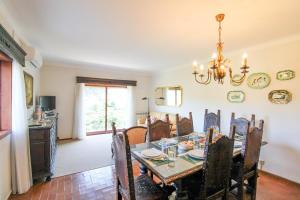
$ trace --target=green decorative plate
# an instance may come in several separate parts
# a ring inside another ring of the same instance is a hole
[[[290,80],[294,78],[295,78],[295,72],[292,70],[282,70],[284,71],[279,71],[276,76],[277,79],[282,81],[286,80]]]
[[[285,104],[289,103],[292,99],[292,95],[289,91],[285,90],[274,90],[269,93],[268,97],[271,102],[275,104]]]
[[[245,101],[245,93],[242,91],[229,91],[227,94],[227,100],[232,103],[241,103]]]
[[[268,74],[264,73],[254,73],[250,75],[247,80],[247,83],[250,88],[257,89],[261,89],[265,88],[269,86],[271,81],[271,77]]]

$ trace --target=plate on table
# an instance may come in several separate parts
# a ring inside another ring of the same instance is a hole
[[[243,143],[242,141],[235,141],[234,144],[234,148],[241,148]]]
[[[204,149],[195,149],[190,151],[187,153],[190,157],[191,157],[195,159],[199,159],[200,160],[204,159]]]
[[[206,134],[204,133],[196,132],[192,132],[194,133],[190,133],[189,136],[197,136],[202,138],[206,137]]]
[[[194,144],[193,143],[192,141],[182,141],[184,142],[180,142],[178,145],[178,148],[181,150],[189,150],[193,149]]]
[[[152,148],[151,149],[147,149],[142,151],[141,154],[143,157],[151,159],[160,157],[164,154],[162,152],[156,149]]]
[[[174,145],[178,143],[178,141],[172,138],[166,138],[164,141],[167,143],[165,144],[169,146],[170,145]],[[161,146],[163,141],[161,139],[158,144]]]

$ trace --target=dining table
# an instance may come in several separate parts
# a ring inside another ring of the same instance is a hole
[[[201,170],[203,166],[204,159],[195,159],[188,155],[189,150],[185,150],[178,148],[178,144],[183,141],[189,141],[192,137],[197,136],[205,139],[205,133],[194,132],[184,136],[178,136],[171,138],[174,144],[169,144],[176,146],[177,153],[176,155],[176,159],[172,160],[166,159],[153,160],[148,158],[145,158],[142,154],[143,151],[149,149],[153,149],[161,151],[162,150],[161,141],[157,141],[147,142],[139,144],[131,145],[131,153],[134,158],[152,172],[155,176],[159,178],[163,184],[167,185],[193,174]],[[235,143],[233,153],[234,157],[240,154],[242,150],[241,142],[243,141],[243,136],[239,136],[235,138]],[[204,149],[204,143],[199,147]],[[262,142],[262,145],[268,144],[266,142]]]

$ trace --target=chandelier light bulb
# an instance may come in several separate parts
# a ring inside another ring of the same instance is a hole
[[[216,59],[217,58],[217,54],[215,53],[212,54],[212,59]]]
[[[200,70],[203,71],[204,69],[204,65],[202,65],[204,64],[200,65]]]
[[[196,67],[198,66],[198,62],[196,61],[197,60],[193,61],[193,66]]]
[[[247,53],[244,53],[243,55],[243,59],[247,59],[248,57]]]

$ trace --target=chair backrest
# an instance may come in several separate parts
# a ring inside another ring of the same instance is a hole
[[[219,131],[221,131],[220,126],[220,110],[218,110],[217,114],[213,113],[212,112],[208,113],[208,109],[205,109],[204,124],[204,126],[203,131],[206,132],[212,127],[215,126],[219,128]]]
[[[179,120],[179,116],[180,115],[176,114],[176,132],[177,136],[181,136],[189,134],[193,132],[194,132],[193,121],[192,114],[190,111],[189,116],[189,118],[185,117],[184,117],[180,119]]]
[[[127,129],[123,132],[119,133],[117,133],[115,125],[115,123],[112,124],[113,136],[113,149],[115,160],[116,180],[117,180],[116,184],[118,184],[117,187],[119,191],[116,191],[121,193],[123,198],[127,200],[135,200],[135,196],[134,181],[130,150],[129,141],[128,143]]]
[[[242,153],[244,165],[244,171],[248,171],[252,169],[252,168],[256,166],[257,168],[257,163],[259,162],[259,158],[261,145],[262,140],[263,130],[264,121],[262,120],[260,120],[259,125],[259,127],[252,127],[250,128],[248,133],[246,136],[246,138],[242,148]]]
[[[154,121],[156,122],[152,123],[151,122],[150,116],[147,117],[148,123],[147,140],[147,141],[151,142],[152,141],[160,140],[162,138],[169,138],[170,136],[170,132],[171,132],[169,120],[168,114],[166,114],[166,120],[164,121],[160,120]]]
[[[245,136],[248,132],[250,127],[254,127],[255,125],[255,116],[253,113],[251,116],[251,121],[249,121],[245,118],[235,118],[235,113],[232,113],[231,118],[230,126],[232,127],[235,126],[236,128],[236,134],[240,135],[241,136]]]
[[[132,127],[128,129],[127,128],[127,132],[128,140],[130,145],[136,144],[145,143],[146,139],[147,128],[142,126],[136,126]]]
[[[212,139],[213,135],[213,129],[209,129],[208,137],[206,140],[205,148],[204,152],[205,158],[203,165],[203,179],[204,183],[201,184],[203,188],[202,189],[204,197],[205,198],[209,195],[211,195],[221,191],[226,192],[230,178],[230,173],[232,160],[235,129],[235,127],[233,127],[230,134],[230,138],[224,135],[216,141],[214,143]]]

